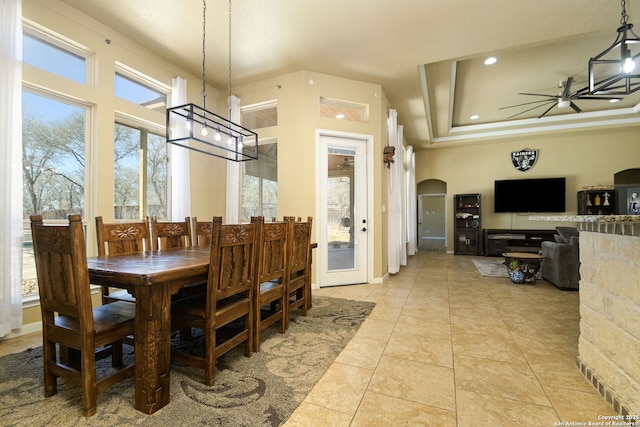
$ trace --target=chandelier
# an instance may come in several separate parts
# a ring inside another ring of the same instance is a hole
[[[622,0],[621,4],[622,8],[620,24],[617,30],[617,36],[612,45],[602,52],[589,60],[589,93],[593,95],[628,95],[640,89],[640,69],[638,62],[640,55],[640,39],[632,30],[633,24],[627,22],[629,18],[626,11],[626,1]]]
[[[258,134],[236,123],[231,120],[231,5],[231,0],[229,0],[229,48],[228,119],[206,109],[206,11],[207,7],[206,0],[203,0],[202,49],[202,107],[191,103],[166,109],[166,142],[205,154],[237,162],[258,159]]]

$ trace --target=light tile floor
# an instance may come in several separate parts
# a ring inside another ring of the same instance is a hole
[[[614,411],[580,374],[575,365],[579,332],[579,293],[558,290],[543,279],[533,285],[513,285],[509,279],[480,277],[469,256],[457,256],[428,251],[409,258],[409,264],[383,284],[368,284],[316,289],[314,294],[376,302],[374,310],[326,373],[287,422],[285,426],[492,426],[556,426],[562,423],[598,421],[598,415],[615,415]],[[40,332],[0,342],[0,355],[16,352],[41,343]]]
[[[583,377],[575,366],[579,331],[579,293],[561,291],[542,279],[534,285],[514,285],[508,278],[489,278],[480,276],[472,262],[473,257],[448,255],[443,252],[427,251],[411,257],[407,266],[384,283],[316,289],[315,294],[376,302],[376,307],[330,368],[284,426],[553,426],[568,422],[597,422],[599,415],[615,415],[614,411]]]

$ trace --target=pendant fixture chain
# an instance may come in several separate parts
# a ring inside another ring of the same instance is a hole
[[[625,0],[621,0],[621,5],[622,9],[621,16],[620,24],[623,26],[627,25],[628,20],[628,16],[626,12],[626,2]]]
[[[235,162],[241,162],[258,159],[258,134],[242,125],[231,120],[232,110],[231,96],[232,92],[232,53],[231,49],[232,21],[232,2],[229,0],[228,57],[228,119],[212,111],[206,110],[206,52],[207,0],[202,0],[202,107],[192,103],[166,108],[166,143],[181,147],[200,153]]]
[[[229,9],[228,32],[228,117],[231,121],[231,114],[232,108],[231,104],[232,88],[232,0],[229,0]]]
[[[206,110],[206,65],[206,8],[207,10],[206,0],[203,0],[203,25],[202,30],[203,34],[202,41],[202,86],[203,108]]]

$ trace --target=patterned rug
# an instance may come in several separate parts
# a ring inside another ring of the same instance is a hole
[[[504,263],[505,261],[503,257],[487,257],[485,258],[475,258],[472,260],[477,269],[482,276],[489,277],[501,277],[508,278],[508,272],[506,267]]]
[[[238,347],[218,359],[215,385],[209,388],[202,383],[203,370],[171,364],[171,403],[152,415],[144,415],[133,407],[134,384],[132,377],[98,395],[97,414],[87,419],[81,415],[81,388],[59,378],[57,394],[47,399],[43,398],[43,379],[41,347],[0,358],[0,426],[123,426],[278,426],[286,421],[349,341],[374,307],[373,303],[325,297],[314,297],[313,306],[306,317],[298,315],[292,318],[289,330],[284,335],[278,334],[276,325],[264,331],[261,352],[255,353],[249,358],[243,357],[244,346]],[[99,362],[104,366],[111,364],[109,359]],[[196,339],[194,348],[198,347]]]

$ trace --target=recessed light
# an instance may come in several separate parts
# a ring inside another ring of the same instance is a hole
[[[345,115],[341,113],[337,114],[336,114],[335,118],[338,119],[344,119],[345,117]]]
[[[611,103],[619,102],[620,100],[620,98],[613,98],[608,101]]]
[[[477,120],[479,117],[479,115],[473,115],[469,117],[471,118],[469,119],[473,120]]]
[[[497,58],[492,56],[485,59],[484,64],[487,65],[492,65],[496,63],[497,62]]]

